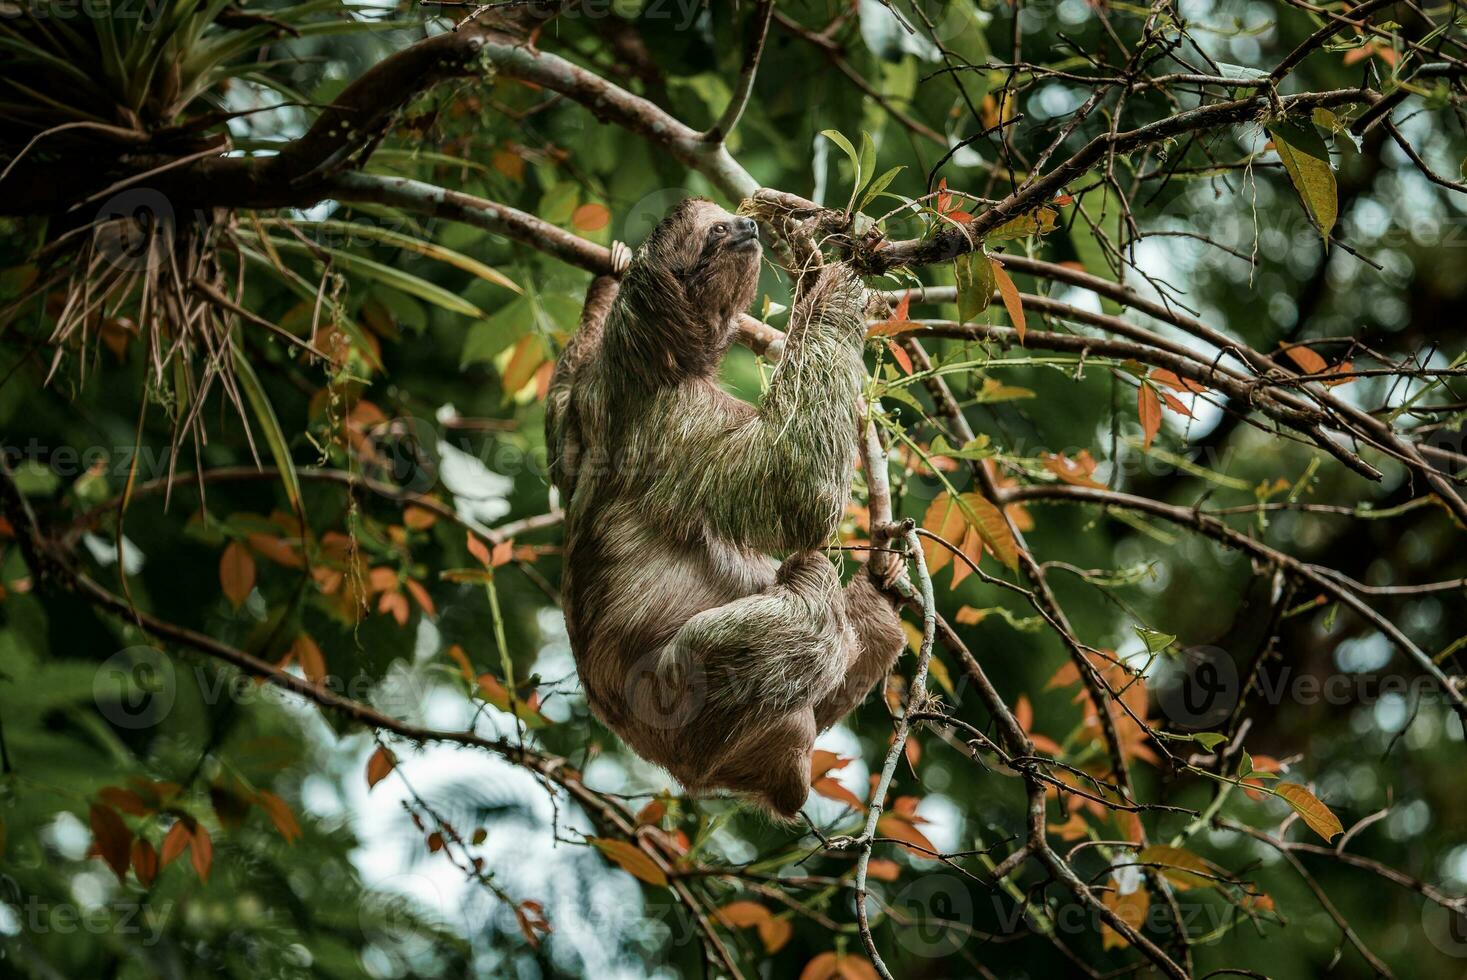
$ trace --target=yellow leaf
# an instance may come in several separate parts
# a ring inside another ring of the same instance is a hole
[[[1010,569],[1017,569],[1019,548],[1003,512],[979,493],[961,494],[960,501],[963,506],[964,516],[982,538],[984,543],[995,557]]]
[[[533,378],[537,370],[546,359],[544,347],[539,338],[532,333],[518,340],[502,374],[503,395],[506,399],[510,399],[527,385]]]
[[[666,874],[652,860],[648,855],[630,843],[625,841],[603,838],[589,837],[587,841],[599,850],[611,861],[638,879],[650,884],[665,887],[669,883]]]
[[[1146,847],[1137,855],[1140,861],[1161,866],[1162,874],[1178,888],[1209,887],[1216,884],[1216,871],[1201,857],[1182,848],[1159,844]]]
[[[1327,245],[1338,215],[1338,191],[1327,145],[1312,124],[1281,120],[1266,126],[1280,160],[1302,203]]]
[[[1281,783],[1275,788],[1275,793],[1286,801],[1300,816],[1308,827],[1328,842],[1343,832],[1342,824],[1332,811],[1307,788],[1299,783]]]

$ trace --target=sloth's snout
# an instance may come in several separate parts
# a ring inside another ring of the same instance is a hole
[[[730,243],[736,246],[745,246],[751,243],[758,244],[758,225],[752,218],[740,216],[734,218],[731,223],[731,234]]]

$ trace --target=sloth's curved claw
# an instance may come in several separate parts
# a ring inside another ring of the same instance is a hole
[[[632,260],[632,251],[626,244],[620,241],[613,241],[610,248],[611,256],[612,275],[619,277],[623,276],[629,268]]]

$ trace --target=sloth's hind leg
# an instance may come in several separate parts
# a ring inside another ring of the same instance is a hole
[[[842,596],[848,620],[852,628],[854,641],[848,652],[846,669],[839,685],[814,706],[816,721],[820,730],[830,727],[851,712],[886,675],[907,643],[900,617],[889,599],[882,595],[867,573],[862,568],[846,587]]]
[[[808,706],[829,694],[839,683],[847,663],[847,649],[855,638],[848,624],[838,576],[832,563],[817,551],[792,555],[778,569],[774,583],[763,591],[695,615],[681,628],[674,643],[701,669],[706,686],[705,703],[717,716],[726,713],[743,721],[769,721],[794,708]],[[743,728],[729,733],[731,742],[743,734]]]

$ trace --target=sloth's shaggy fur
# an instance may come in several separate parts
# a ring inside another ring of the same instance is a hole
[[[736,318],[755,296],[760,254],[754,223],[700,199],[674,207],[637,253],[619,288],[609,277],[592,284],[579,332],[566,349],[552,379],[546,423],[553,478],[566,504],[565,609],[580,676],[593,711],[640,755],[665,767],[693,792],[723,787],[752,797],[779,815],[793,817],[807,798],[813,738],[859,703],[890,666],[905,642],[897,615],[864,573],[842,589],[833,563],[819,549],[831,541],[849,493],[855,445],[863,336],[861,283],[841,265],[812,270],[798,284],[783,356],[758,408],[729,395],[718,385],[717,370],[734,337]],[[781,564],[763,551],[791,553]]]

